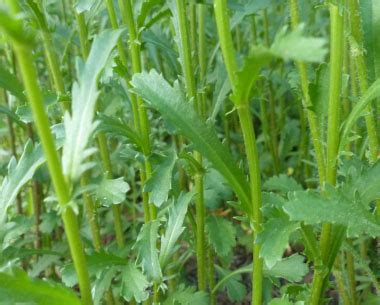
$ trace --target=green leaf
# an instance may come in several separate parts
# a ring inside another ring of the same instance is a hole
[[[188,205],[195,193],[181,193],[176,203],[175,202],[169,211],[169,215],[166,232],[165,233],[161,240],[161,249],[159,258],[161,269],[165,267],[169,261],[170,258],[176,249],[175,245],[178,239],[184,230],[183,224],[187,211]]]
[[[179,133],[188,138],[194,145],[197,150],[213,164],[214,168],[218,170],[226,179],[240,199],[244,210],[250,216],[252,216],[249,187],[244,174],[236,165],[234,160],[228,149],[220,142],[214,129],[209,126],[198,116],[190,103],[186,102],[185,98],[179,87],[178,82],[175,82],[174,87],[170,86],[160,74],[153,70],[148,73],[146,72],[134,75],[131,83],[135,92],[161,113],[164,119],[178,129]]]
[[[220,257],[224,257],[228,256],[236,245],[236,230],[231,221],[228,220],[221,217],[213,216],[209,216],[206,220],[206,228],[209,242],[214,247],[215,251]]]
[[[101,272],[97,280],[94,282],[92,290],[94,305],[101,305],[102,303],[104,294],[108,291],[111,286],[112,281],[118,271],[116,267],[112,267],[110,268],[105,270]]]
[[[277,176],[274,176],[265,181],[263,188],[268,191],[280,192],[285,193],[295,191],[300,191],[303,189],[302,186],[297,183],[295,179],[284,174],[281,174]]]
[[[144,224],[140,231],[134,246],[138,253],[138,260],[142,265],[144,273],[147,274],[148,278],[157,281],[161,280],[162,276],[159,260],[157,247],[158,229],[160,224],[158,220],[154,220]]]
[[[305,258],[299,254],[295,254],[278,262],[271,268],[265,268],[264,273],[267,277],[283,278],[291,282],[298,282],[302,281],[304,276],[310,271],[306,263],[304,263]]]
[[[23,154],[21,156],[18,163],[14,157],[10,160],[8,167],[8,176],[4,178],[4,179],[0,188],[0,223],[4,222],[6,217],[6,213],[8,208],[14,201],[17,195],[25,184],[31,180],[36,170],[45,162],[45,157],[41,145],[34,147],[31,140],[28,140],[24,148]]]
[[[144,151],[144,143],[140,135],[124,122],[120,119],[100,114],[99,117],[100,124],[97,130],[102,132],[109,133],[115,136],[120,136],[126,138],[134,144],[140,149]]]
[[[136,10],[139,14],[137,18],[137,24],[138,28],[144,27],[145,21],[148,15],[156,5],[160,5],[162,2],[162,0],[144,0],[139,2],[140,7]]]
[[[205,203],[208,208],[215,209],[225,202],[233,198],[233,193],[231,189],[222,175],[216,170],[212,168],[208,168],[204,176],[204,195]]]
[[[290,221],[287,215],[281,215],[275,218],[271,218],[264,223],[262,231],[257,235],[256,243],[261,244],[261,248],[260,255],[264,260],[266,264],[269,269],[273,267],[278,261],[280,261],[286,248],[288,247],[290,235],[299,228],[300,224],[298,222],[294,222]]]
[[[21,101],[22,102],[26,103],[27,102],[26,97],[23,91],[24,91],[23,85],[21,83],[15,75],[10,73],[6,68],[5,70],[5,65],[0,65],[0,87],[6,90]]]
[[[21,127],[24,128],[26,127],[24,123],[25,122],[22,122],[18,115],[6,106],[4,105],[0,105],[0,113],[2,113],[6,115],[15,123]]]
[[[368,234],[374,237],[380,236],[380,223],[367,207],[354,198],[349,198],[335,190],[329,190],[328,194],[324,197],[318,194],[309,191],[297,192],[291,195],[290,199],[284,206],[285,212],[289,215],[291,220],[302,221],[306,224],[315,224],[326,223],[339,224],[347,227],[347,236],[352,237],[359,236],[363,234]]]
[[[269,304],[270,305],[294,305],[294,303],[290,301],[288,297],[286,296],[285,296],[281,298],[276,298],[271,300]]]
[[[14,270],[9,273],[0,272],[0,300],[7,300],[7,304],[12,304],[31,303],[41,305],[60,305],[65,304],[76,305],[80,305],[81,303],[78,297],[70,290],[56,283],[48,282],[42,280],[29,278],[23,271]]]
[[[101,183],[97,186],[96,191],[96,196],[100,201],[104,205],[109,207],[115,204],[119,204],[123,202],[126,197],[126,193],[130,190],[129,183],[125,182],[123,177],[115,179],[103,179]]]
[[[176,159],[176,153],[172,148],[165,157],[158,165],[154,170],[149,180],[147,180],[144,186],[144,192],[150,192],[150,201],[158,207],[160,207],[168,198],[169,191],[171,190],[172,184],[172,171],[173,171]]]
[[[181,286],[177,287],[176,291],[170,294],[167,299],[163,302],[163,305],[190,305],[194,304],[201,305],[209,305],[209,300],[206,292],[200,291],[196,291],[196,289],[192,287],[186,287],[183,285],[179,285]]]
[[[95,38],[88,58],[78,77],[78,81],[74,83],[72,90],[72,114],[65,112],[64,123],[66,136],[62,156],[63,173],[72,181],[77,181],[83,172],[90,167],[91,164],[83,162],[87,157],[94,153],[94,149],[86,148],[91,136],[97,125],[93,120],[94,116],[96,102],[99,94],[97,87],[98,78],[106,63],[113,49],[117,42],[122,30],[105,30]]]
[[[249,99],[252,87],[259,75],[260,69],[265,65],[269,63],[272,58],[272,55],[269,50],[263,47],[256,47],[251,49],[250,55],[246,57],[243,65],[242,69],[237,72],[237,84],[233,94],[231,95],[231,99],[234,103],[237,106],[243,103],[247,103]]]
[[[222,289],[226,289],[227,290],[227,294],[230,300],[234,302],[241,302],[245,297],[247,293],[247,291],[245,285],[241,283],[241,275],[239,274],[235,274],[235,275],[230,277],[225,281],[221,287]],[[220,273],[221,277],[223,277],[227,276],[230,272],[218,266],[216,266],[218,273]]]
[[[122,283],[121,294],[123,298],[129,302],[133,299],[138,303],[140,303],[148,299],[150,293],[146,290],[150,285],[143,273],[140,271],[134,263],[128,263],[124,269],[122,275]]]
[[[377,79],[363,95],[360,99],[355,105],[351,111],[348,117],[344,123],[342,127],[340,145],[340,151],[344,148],[348,142],[350,134],[355,123],[358,118],[364,114],[366,108],[370,103],[373,100],[380,96],[380,79]]]
[[[310,62],[323,62],[327,53],[326,42],[325,38],[305,37],[303,34],[304,30],[304,26],[300,25],[298,28],[289,33],[288,33],[286,28],[285,28],[278,32],[272,45],[270,49],[273,55],[277,56],[286,60],[292,60]]]

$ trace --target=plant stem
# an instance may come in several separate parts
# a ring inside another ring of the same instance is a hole
[[[262,205],[261,182],[259,163],[259,159],[254,129],[249,105],[249,101],[240,101],[234,105],[238,112],[241,129],[243,134],[246,154],[248,163],[251,195],[253,215],[250,215],[254,224],[253,266],[252,287],[252,305],[262,305],[263,271],[263,261],[260,257],[260,245],[255,242],[257,234],[261,231],[262,219],[262,213],[261,209]],[[231,85],[233,91],[235,91],[237,86],[237,81],[236,72],[238,71],[237,66],[235,52],[232,41],[229,23],[228,9],[226,0],[215,0],[214,7],[220,43]]]
[[[137,25],[134,17],[132,4],[131,0],[126,0],[124,1],[120,0],[119,3],[123,24],[127,25],[129,32],[129,48],[132,61],[132,69],[133,73],[141,73],[141,53]],[[141,166],[140,171],[140,175],[142,186],[144,186],[146,181],[152,176],[152,167],[148,157],[151,155],[150,130],[150,126],[146,109],[141,98],[137,96],[136,111],[134,114],[135,121],[138,122],[137,129],[141,134],[144,142],[144,152],[145,159],[144,166]],[[143,197],[144,215],[145,221],[156,219],[157,210],[155,204],[150,204],[150,197],[147,192],[143,192]],[[131,99],[136,99],[135,95],[131,93]]]
[[[312,140],[315,152],[317,165],[318,169],[319,181],[320,185],[323,186],[325,182],[325,160],[321,137],[320,132],[318,125],[318,121],[314,111],[310,110],[312,106],[312,102],[310,97],[309,88],[309,84],[307,71],[307,67],[306,63],[302,62],[296,62],[299,71],[300,77],[301,86],[303,95],[303,106],[305,111],[306,111]],[[292,29],[296,29],[300,22],[298,4],[298,0],[289,0],[289,5],[290,9]]]
[[[58,200],[62,208],[62,217],[74,264],[77,273],[82,299],[83,305],[92,305],[91,289],[87,265],[76,215],[72,209],[68,204],[71,198],[69,188],[65,180],[52,135],[49,126],[49,121],[44,109],[43,104],[42,94],[37,81],[37,75],[35,69],[31,64],[33,61],[30,50],[26,46],[13,41],[13,45],[20,68],[21,73],[34,118],[36,127],[42,143],[51,177]],[[18,1],[8,0],[14,15],[16,15],[20,12]]]
[[[182,48],[179,52],[182,59],[182,70],[184,75],[188,98],[190,99],[194,99],[194,104],[195,108],[199,114],[202,114],[202,109],[198,100],[197,92],[195,82],[193,65],[188,22],[186,16],[186,10],[185,1],[181,0],[176,0],[176,4],[179,32]],[[207,264],[206,257],[205,226],[205,213],[204,196],[203,173],[197,173],[194,177],[195,189],[197,194],[196,201],[196,222],[197,226],[196,235],[197,272],[198,286],[198,290],[206,290],[207,284],[207,275],[206,268]],[[194,153],[194,157],[201,166],[203,162],[202,157],[196,150]]]
[[[342,81],[342,77],[344,37],[344,18],[340,11],[338,5],[330,4],[331,31],[330,62],[330,88],[329,95],[328,118],[327,143],[326,179],[326,182],[334,186],[336,181],[339,140],[340,114],[340,97]],[[327,274],[320,272],[316,272],[314,276],[311,297],[311,305],[319,305],[324,291],[323,287],[325,279],[331,270],[328,270]],[[329,258],[331,240],[335,239],[331,235],[332,225],[325,223],[322,227],[320,243],[322,258],[323,262],[326,264]]]

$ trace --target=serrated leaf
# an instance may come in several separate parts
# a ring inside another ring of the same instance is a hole
[[[221,217],[213,216],[209,216],[206,220],[206,229],[209,242],[214,247],[216,254],[222,257],[225,257],[229,255],[236,244],[236,230],[232,223],[228,220]]]
[[[264,185],[263,183],[263,188],[268,191],[280,192],[285,193],[295,191],[300,191],[303,189],[301,185],[297,183],[297,181],[292,177],[290,177],[284,174],[281,174],[277,176],[274,176],[265,181]]]
[[[70,290],[56,283],[48,282],[42,280],[29,278],[23,271],[15,270],[9,273],[0,272],[0,300],[7,300],[8,305],[9,304],[31,303],[41,305],[60,305],[65,304],[80,305],[81,303],[78,297]]]
[[[125,200],[126,194],[130,189],[129,184],[125,182],[123,177],[115,179],[103,179],[101,183],[97,186],[96,191],[96,196],[100,202],[104,205],[109,207],[115,204],[120,204]]]
[[[13,157],[11,160],[8,167],[8,176],[4,178],[4,179],[0,188],[0,223],[4,222],[6,217],[6,213],[8,208],[14,201],[17,195],[20,191],[23,186],[30,180],[31,180],[36,170],[45,162],[45,157],[41,145],[34,147],[31,140],[28,140],[24,148],[23,154],[22,154],[18,163]]]
[[[173,87],[168,84],[162,76],[152,69],[149,73],[145,72],[139,74],[135,74],[131,82],[135,92],[156,109],[159,111],[165,120],[176,127],[180,133],[189,139],[194,144],[195,148],[213,164],[214,168],[218,170],[226,179],[240,199],[244,210],[250,216],[252,216],[249,187],[244,174],[236,165],[234,160],[231,154],[224,145],[220,142],[214,129],[209,126],[198,116],[190,103],[186,102],[185,98],[179,87],[177,81]]]
[[[286,248],[288,247],[290,235],[299,228],[300,224],[298,222],[294,222],[290,221],[287,215],[281,215],[278,217],[270,219],[264,223],[262,231],[257,235],[256,243],[261,244],[260,257],[262,257],[266,264],[269,269],[273,267],[278,261],[280,261]]]
[[[167,155],[157,166],[154,170],[149,180],[147,180],[144,186],[144,192],[150,192],[150,201],[159,208],[166,200],[167,202],[169,192],[172,186],[172,174],[174,167],[176,159],[176,154],[174,150],[170,150]]]
[[[149,293],[147,290],[150,285],[148,281],[144,275],[137,267],[134,263],[128,263],[124,269],[122,275],[122,283],[121,294],[123,298],[129,302],[133,299],[138,303],[140,303],[148,299]]]
[[[193,197],[195,193],[181,193],[176,203],[175,202],[169,211],[169,215],[167,227],[165,234],[161,240],[161,247],[159,259],[161,268],[165,268],[170,258],[176,249],[175,245],[178,239],[184,230],[183,224],[187,211],[188,205]]]
[[[278,32],[272,45],[270,49],[273,54],[286,60],[292,60],[310,62],[323,62],[324,59],[327,53],[326,42],[325,38],[308,37],[304,36],[304,26],[300,25],[298,28],[290,32],[285,28]]]
[[[180,285],[176,290],[176,291],[169,295],[167,299],[163,302],[163,305],[190,305],[194,304],[201,305],[208,305],[209,301],[207,293],[206,293],[202,291],[196,291],[196,289],[192,287],[185,287],[184,285]]]
[[[302,221],[306,224],[315,224],[326,223],[339,224],[347,227],[347,236],[352,237],[359,236],[364,234],[368,234],[374,237],[380,235],[380,223],[372,213],[359,201],[354,198],[348,198],[334,190],[330,190],[330,196],[323,197],[319,194],[308,191],[299,192],[295,192],[284,206],[284,210],[289,216],[291,220]]]
[[[223,203],[227,201],[232,199],[233,193],[231,189],[222,175],[216,170],[212,168],[209,168],[204,176],[204,197],[205,203],[208,208],[215,209],[219,207]]]
[[[64,123],[66,136],[62,156],[62,165],[64,174],[72,181],[77,181],[83,172],[88,168],[88,164],[83,164],[84,160],[95,151],[87,147],[91,135],[95,129],[97,124],[93,121],[95,110],[96,101],[99,94],[97,87],[98,78],[106,63],[113,49],[117,42],[122,30],[105,30],[95,38],[88,58],[83,68],[79,74],[78,81],[73,84],[72,93],[72,114],[65,112]]]
[[[269,304],[270,305],[294,305],[294,303],[290,301],[288,297],[286,296],[280,299],[281,298],[278,298],[272,299]]]
[[[302,281],[303,277],[309,272],[309,268],[305,262],[305,258],[299,254],[295,254],[291,256],[286,258],[285,258],[274,265],[271,269],[267,268],[263,271],[266,276],[278,278],[283,278],[291,282],[298,282]]]
[[[133,248],[137,250],[138,254],[138,260],[142,265],[144,273],[147,274],[148,278],[158,282],[162,278],[162,274],[160,265],[159,260],[157,247],[158,229],[160,224],[158,220],[154,220],[147,223],[143,225],[139,233],[135,244]]]
[[[144,0],[139,3],[140,7],[136,10],[139,14],[137,18],[137,24],[138,28],[139,28],[143,27],[146,19],[149,13],[153,8],[155,6],[161,4],[162,0]]]

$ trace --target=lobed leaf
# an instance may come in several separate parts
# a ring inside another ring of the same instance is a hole
[[[104,205],[109,207],[115,204],[120,204],[125,200],[126,194],[130,189],[129,184],[125,182],[123,177],[115,179],[103,179],[96,189],[96,196],[100,201]]]
[[[276,263],[282,259],[284,251],[289,245],[289,241],[290,235],[300,227],[299,222],[294,222],[290,221],[287,215],[281,215],[275,218],[271,218],[264,223],[262,231],[257,236],[256,242],[261,245],[260,255],[264,260],[266,264],[269,269],[273,267]]]
[[[172,186],[172,174],[177,157],[175,152],[172,148],[165,157],[158,165],[154,170],[151,177],[147,180],[144,186],[144,192],[150,192],[150,201],[159,208],[168,198],[169,192]]]
[[[128,263],[124,269],[122,275],[122,283],[121,294],[123,298],[129,302],[134,299],[136,302],[141,303],[149,298],[149,293],[147,290],[150,285],[148,281],[142,272],[138,269],[136,265],[132,263]]]
[[[291,220],[302,221],[306,224],[315,224],[326,223],[339,224],[347,227],[347,236],[352,237],[359,236],[364,234],[368,234],[374,237],[380,236],[380,223],[376,217],[362,203],[354,198],[348,198],[342,194],[334,190],[330,190],[329,196],[322,197],[321,195],[308,191],[296,192],[292,194],[288,202],[284,206],[284,210],[289,216]]]
[[[158,229],[160,224],[158,220],[154,220],[144,224],[140,231],[134,246],[138,253],[138,260],[142,265],[144,273],[147,274],[148,278],[157,281],[161,280],[162,276],[161,268],[160,266],[157,247]]]
[[[8,176],[4,178],[4,179],[0,188],[0,223],[4,222],[6,217],[6,213],[8,208],[14,201],[17,195],[25,184],[31,180],[35,172],[46,160],[42,148],[40,144],[34,147],[31,140],[28,140],[24,148],[24,150],[18,162],[13,156],[8,165]]]
[[[221,217],[213,216],[209,216],[206,220],[206,229],[208,238],[210,245],[212,245],[215,250],[216,254],[221,257],[225,257],[229,255],[232,251],[236,244],[236,230],[232,223],[228,220]]]
[[[72,114],[66,112],[64,118],[64,123],[66,135],[65,142],[63,148],[62,160],[63,172],[72,182],[78,180],[82,173],[89,167],[89,163],[84,164],[84,160],[90,155],[94,153],[94,149],[86,149],[91,136],[97,125],[93,120],[94,116],[96,102],[99,94],[97,87],[98,78],[106,63],[113,49],[117,42],[122,30],[105,30],[95,38],[88,58],[84,66],[79,73],[78,81],[73,84],[72,93]]]
[[[169,295],[167,299],[163,302],[163,305],[190,305],[194,304],[201,305],[208,305],[209,303],[208,297],[206,292],[200,291],[196,291],[196,289],[192,287],[185,287],[184,285],[180,285],[177,289],[176,291]]]
[[[274,176],[265,181],[264,185],[263,183],[263,188],[268,191],[280,192],[285,193],[295,191],[300,191],[303,189],[301,185],[297,183],[297,181],[292,177],[290,177],[284,174],[281,174],[277,176]]]
[[[186,102],[185,98],[179,87],[178,82],[175,83],[173,87],[159,74],[152,69],[149,73],[145,72],[134,75],[131,83],[134,88],[133,90],[138,94],[153,107],[159,111],[165,120],[176,127],[179,133],[188,138],[194,145],[197,150],[212,163],[214,167],[222,174],[238,196],[241,201],[243,210],[251,216],[252,212],[249,188],[247,181],[244,174],[236,165],[231,154],[224,145],[220,142],[214,129],[203,121],[196,113],[191,104]]]
[[[195,193],[181,193],[176,203],[175,202],[169,211],[169,215],[166,232],[165,233],[161,240],[161,248],[159,258],[161,268],[164,268],[168,263],[171,256],[177,248],[175,246],[178,239],[184,230],[183,224],[187,211],[188,205],[193,197]]]

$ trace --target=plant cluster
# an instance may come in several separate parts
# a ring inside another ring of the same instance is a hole
[[[203,0],[69,0],[5,0],[0,5],[0,304],[77,305],[159,304],[166,305],[266,304],[270,305],[379,304],[380,206],[379,116],[380,111],[380,4],[374,0]]]

